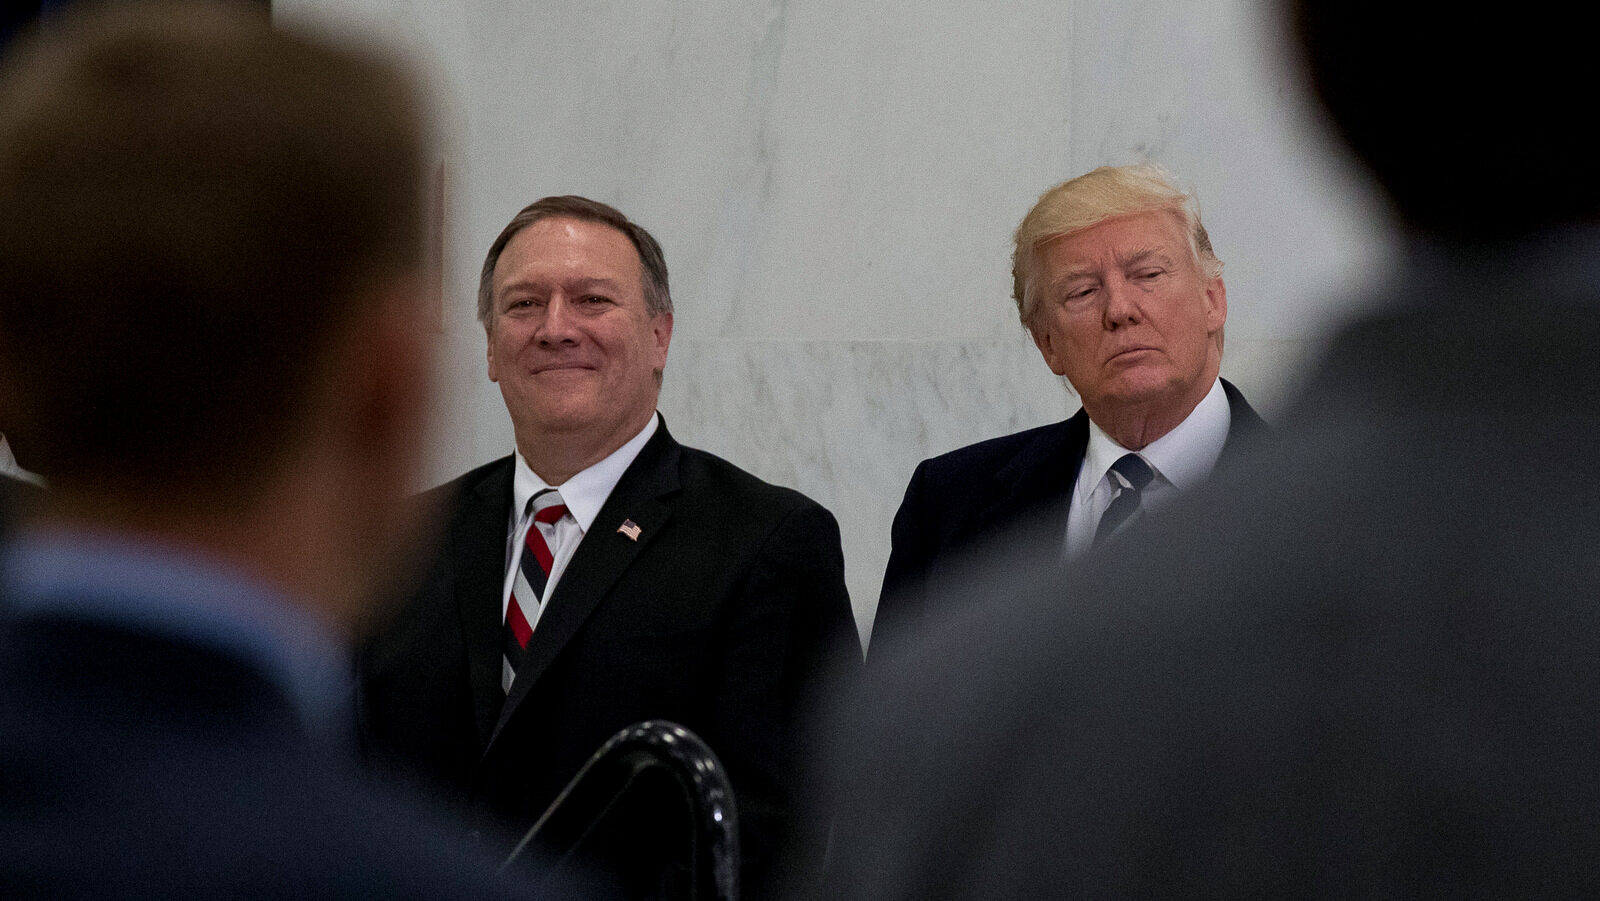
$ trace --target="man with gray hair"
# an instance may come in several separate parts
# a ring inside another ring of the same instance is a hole
[[[1222,271],[1192,196],[1178,189],[1159,167],[1141,165],[1099,168],[1048,190],[1021,222],[1015,237],[1013,293],[1021,319],[1051,370],[1069,381],[1084,407],[1068,420],[961,448],[919,464],[894,522],[891,553],[876,619],[877,637],[915,624],[931,613],[932,585],[998,537],[1040,539],[1075,559],[1150,511],[1206,478],[1223,455],[1233,453],[1264,424],[1236,388],[1219,377],[1227,303]]]
[[[803,708],[826,667],[860,667],[860,649],[846,592],[838,524],[827,510],[797,492],[768,484],[712,455],[677,443],[656,410],[674,319],[662,249],[649,232],[609,205],[582,197],[560,196],[538,200],[515,215],[492,243],[481,271],[479,314],[487,333],[487,376],[499,386],[515,432],[515,451],[429,493],[449,517],[437,559],[407,610],[363,657],[367,739],[375,756],[443,789],[509,839],[532,824],[595,750],[614,733],[640,720],[670,719],[701,735],[725,764],[737,797],[748,897],[757,897],[782,845],[797,849],[784,863],[808,870],[819,857],[825,824],[794,818],[811,740],[801,729]],[[634,887],[651,882],[654,865],[641,842],[617,876]]]

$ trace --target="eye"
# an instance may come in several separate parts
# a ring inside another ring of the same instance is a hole
[[[598,305],[607,304],[611,302],[609,298],[599,295],[590,294],[581,296],[577,301],[583,305]]]
[[[1157,267],[1142,269],[1135,272],[1134,277],[1135,280],[1149,281],[1159,277],[1165,273],[1164,269]]]

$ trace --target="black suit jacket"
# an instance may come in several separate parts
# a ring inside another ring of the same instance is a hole
[[[1023,545],[1042,556],[1059,555],[1071,495],[1088,442],[1090,420],[1083,409],[1063,422],[987,440],[923,461],[915,470],[892,526],[892,544],[874,624],[873,641],[915,628],[928,618],[930,598],[938,595],[940,578],[961,570],[976,553],[997,553],[1010,557]],[[1261,418],[1232,384],[1222,379],[1232,419],[1219,468],[1257,440],[1266,427]]]
[[[1600,396],[1600,297],[1563,268],[1540,270],[1481,245],[1458,270],[1408,272],[1395,311],[1354,326],[1333,344],[1318,376],[1246,467],[1219,474],[1197,496],[1142,524],[1141,555],[1027,574],[1007,597],[952,617],[901,658],[879,661],[868,694],[838,723],[836,898],[877,900],[1027,897],[1448,898],[1592,897],[1600,893]]]
[[[362,779],[348,735],[342,747],[308,733],[284,689],[242,660],[209,647],[74,616],[0,613],[0,898],[523,898],[522,889],[495,879],[496,859],[458,847],[460,826],[447,826],[438,812]]]
[[[701,735],[725,763],[737,796],[748,876],[758,884],[770,867],[781,833],[789,829],[812,739],[800,727],[812,687],[829,666],[860,666],[861,654],[844,582],[839,532],[832,514],[795,491],[766,484],[715,456],[679,445],[662,424],[623,476],[571,559],[541,616],[509,696],[501,692],[501,606],[514,462],[510,457],[485,465],[434,491],[430,500],[449,510],[435,566],[406,610],[373,641],[361,660],[366,734],[373,756],[426,778],[492,820],[509,835],[527,829],[593,752],[619,729],[648,718],[675,721]],[[803,847],[820,844],[820,824],[806,823],[798,839]],[[636,541],[617,531],[629,519],[642,530]]]

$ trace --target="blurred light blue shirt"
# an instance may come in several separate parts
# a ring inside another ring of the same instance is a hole
[[[347,649],[336,630],[274,588],[220,559],[209,559],[194,550],[127,533],[46,528],[18,532],[0,551],[0,609],[8,608],[11,616],[48,615],[81,618],[211,648],[247,663],[285,690],[312,735],[347,743],[354,730],[354,672]]]

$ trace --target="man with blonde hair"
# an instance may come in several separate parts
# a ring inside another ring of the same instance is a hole
[[[924,461],[916,470],[893,526],[893,546],[877,615],[879,636],[920,620],[929,613],[933,584],[1002,534],[1010,540],[1039,538],[1075,559],[1207,477],[1224,454],[1230,454],[1263,423],[1236,388],[1219,377],[1227,305],[1221,265],[1199,216],[1197,202],[1156,165],[1099,168],[1048,190],[1025,216],[1016,233],[1012,289],[1021,319],[1053,373],[1067,378],[1084,408],[1065,421],[985,441]]]
[[[1432,8],[1355,0],[1295,0],[1288,18],[1329,123],[1383,189],[1404,232],[1392,272],[1358,318],[1336,331],[1267,445],[1151,521],[1139,536],[1146,550],[1028,574],[993,592],[983,616],[949,622],[875,665],[867,686],[828,727],[836,739],[830,901],[988,901],[995,898],[1470,899],[1600,897],[1600,667],[1599,466],[1600,412],[1600,180],[1587,134],[1553,124],[1587,101],[1592,38],[1584,29],[1552,28],[1553,3],[1487,16],[1430,16],[1430,41],[1393,25]],[[1483,97],[1515,97],[1485,127]]]

